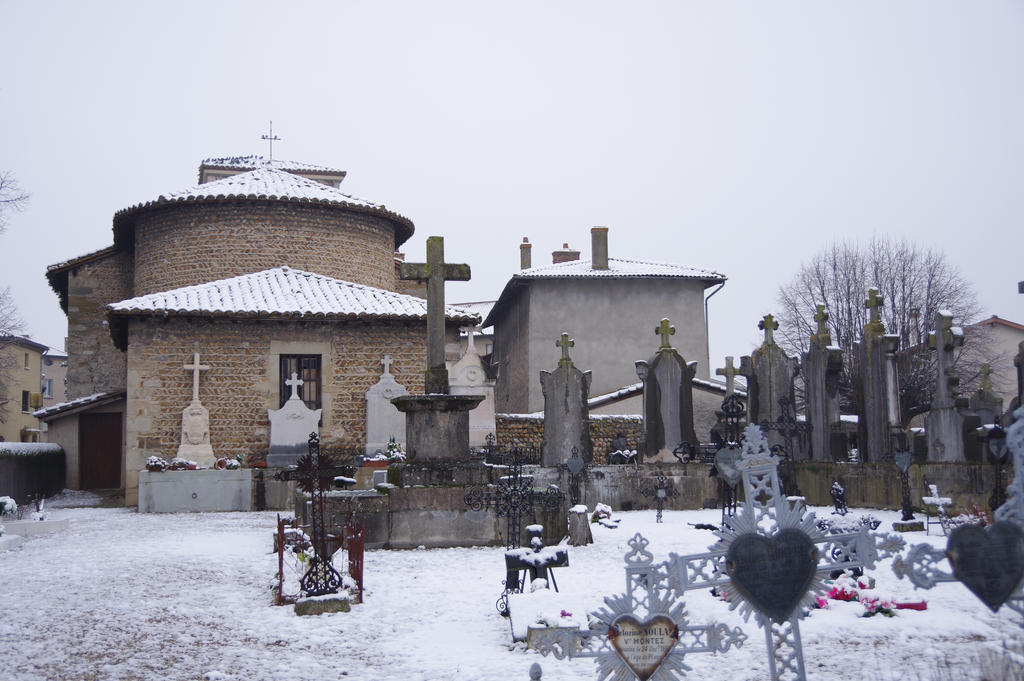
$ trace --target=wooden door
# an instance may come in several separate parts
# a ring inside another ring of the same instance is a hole
[[[85,489],[117,489],[121,487],[122,433],[122,413],[94,413],[79,415],[79,450],[80,488]]]

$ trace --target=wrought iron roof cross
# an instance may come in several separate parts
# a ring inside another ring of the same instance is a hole
[[[273,132],[272,121],[270,121],[269,131],[269,135],[262,135],[261,139],[269,142],[269,161],[272,162],[273,160],[273,141],[278,141],[281,139],[279,137],[274,135]]]

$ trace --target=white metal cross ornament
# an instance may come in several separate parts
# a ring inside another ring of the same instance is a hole
[[[730,629],[724,624],[688,625],[684,599],[669,590],[665,562],[654,563],[653,556],[647,549],[649,541],[638,533],[628,542],[630,550],[625,556],[626,593],[604,598],[605,606],[591,614],[590,631],[564,628],[546,630],[537,636],[535,646],[541,656],[551,654],[557,659],[581,657],[595,658],[599,681],[675,681],[691,669],[683,662],[686,654],[727,652],[732,646],[741,647],[748,636],[738,627]]]
[[[906,576],[916,588],[930,589],[940,582],[960,581],[979,597],[994,613],[1003,605],[1024,616],[1024,406],[1013,412],[1015,421],[1006,431],[1006,446],[1013,454],[1014,480],[1006,489],[1007,499],[994,513],[994,523],[986,529],[975,526],[960,526],[951,532],[945,550],[928,544],[918,544],[911,547],[905,557],[899,556],[893,562],[892,569],[899,578]],[[942,569],[943,561],[948,561],[951,573]],[[1024,627],[1024,619],[1019,624]]]
[[[812,607],[817,594],[823,590],[824,576],[836,570],[874,567],[876,561],[902,549],[906,544],[899,536],[873,533],[864,525],[858,532],[826,535],[817,525],[815,514],[806,511],[802,498],[782,496],[777,469],[780,460],[771,453],[769,445],[759,426],[752,424],[745,429],[740,462],[745,499],[737,515],[725,518],[721,529],[714,532],[720,539],[706,553],[681,556],[671,553],[667,566],[670,586],[675,593],[682,594],[689,590],[716,587],[723,590],[732,610],[736,608],[746,620],[753,613],[757,624],[764,628],[771,680],[803,681],[806,677],[799,627],[799,620],[805,608]]]

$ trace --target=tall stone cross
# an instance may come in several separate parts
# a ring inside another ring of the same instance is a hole
[[[881,334],[885,334],[885,329],[880,317],[881,309],[884,305],[884,298],[876,288],[871,288],[868,293],[868,297],[865,303],[865,308],[869,310],[869,321],[865,328],[865,331]]]
[[[201,365],[199,362],[200,353],[194,353],[193,363],[189,364],[183,365],[183,369],[188,370],[193,372],[192,401],[195,402],[199,402],[199,381],[200,371],[207,370],[211,367],[207,365]]]
[[[390,368],[392,364],[392,357],[386,353],[383,357],[380,363],[384,365],[384,374],[390,374]]]
[[[829,316],[825,305],[817,304],[814,319],[817,325],[817,330],[812,336],[812,342],[821,347],[827,346],[831,344],[831,338],[827,324]]]
[[[719,368],[716,369],[716,375],[724,376],[726,381],[726,390],[725,397],[728,397],[734,394],[734,381],[735,377],[739,372],[733,363],[733,356],[726,356],[725,361],[726,363],[725,367]]]
[[[658,350],[673,349],[669,339],[669,336],[674,335],[676,331],[675,327],[670,324],[670,320],[667,318],[663,318],[658,326],[655,330],[655,334],[660,334],[661,338],[661,343]]]
[[[560,339],[555,343],[557,347],[560,347],[562,351],[562,355],[558,362],[559,366],[570,366],[573,364],[569,354],[569,348],[574,346],[574,340],[569,338],[568,333],[562,333]]]
[[[955,358],[954,353],[957,348],[963,345],[964,339],[962,331],[952,326],[952,315],[948,311],[940,310],[935,316],[935,330],[929,333],[929,347],[936,351],[937,381],[933,404],[937,408],[952,407],[955,396],[956,387],[959,382],[959,378],[955,375],[953,366]]]
[[[261,139],[269,142],[269,160],[272,161],[273,159],[273,142],[281,139],[273,134],[272,122],[270,120],[269,135],[262,135]]]
[[[449,394],[450,390],[445,362],[445,310],[444,287],[445,281],[468,281],[470,277],[470,266],[466,264],[450,264],[444,262],[444,239],[438,235],[427,238],[427,263],[402,263],[400,273],[401,280],[427,281],[427,368],[425,374],[425,389],[427,394]]]
[[[779,325],[772,314],[766,314],[758,324],[758,328],[764,332],[764,339],[763,346],[770,346],[775,344],[773,333],[779,328]]]
[[[298,387],[304,384],[303,380],[298,378],[298,374],[295,372],[291,372],[291,378],[285,381],[285,384],[291,388],[291,394],[289,399],[298,399]]]

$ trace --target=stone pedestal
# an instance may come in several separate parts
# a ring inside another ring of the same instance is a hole
[[[469,453],[469,412],[486,398],[482,395],[454,395],[433,394],[429,395],[409,395],[395,398],[391,401],[399,411],[404,413],[406,418],[406,452],[411,460],[432,461],[465,460]]]
[[[182,429],[181,440],[176,457],[194,461],[201,467],[212,467],[216,460],[209,437],[209,411],[197,400],[193,400],[191,404],[182,411]]]

